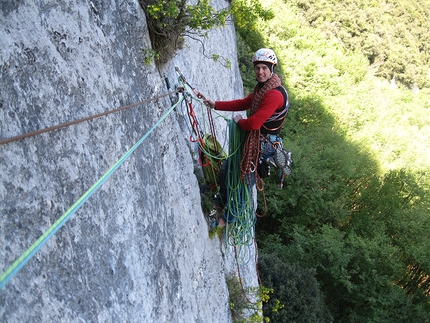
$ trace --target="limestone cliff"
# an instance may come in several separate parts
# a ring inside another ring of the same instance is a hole
[[[195,174],[196,160],[194,144],[189,141],[189,128],[178,106],[145,140],[114,173],[0,291],[0,322],[231,322],[225,274],[236,270],[233,251],[219,239],[209,239],[207,223],[202,212],[198,181]],[[242,85],[237,64],[234,26],[211,31],[204,41],[204,51],[228,57],[232,63],[231,70],[203,56],[201,43],[188,38],[182,51],[160,69],[154,64],[145,65],[142,48],[151,47],[145,17],[137,0],[114,1],[60,0],[41,1],[0,1],[0,139],[8,138],[94,115],[128,105],[154,98],[167,92],[164,75],[175,85],[177,78],[175,66],[180,67],[190,83],[211,99],[230,99],[242,96]],[[119,112],[9,143],[0,146],[0,275],[62,215],[155,124],[172,103],[167,96]],[[248,285],[256,285],[255,265],[252,261],[241,269]],[[220,8],[229,3],[218,0],[213,5]],[[226,126],[217,121],[220,134]]]

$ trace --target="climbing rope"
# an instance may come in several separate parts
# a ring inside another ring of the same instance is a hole
[[[227,244],[237,248],[237,259],[240,264],[246,264],[250,259],[249,247],[253,244],[254,239],[254,227],[256,222],[255,209],[252,193],[253,181],[253,174],[247,175],[250,177],[246,179],[243,176],[240,168],[242,157],[243,146],[246,134],[231,120],[229,126],[230,141],[229,146],[229,156],[225,170],[227,172],[225,177],[226,181],[227,193],[225,212],[226,222],[225,239]],[[230,223],[233,218],[234,222]]]
[[[228,156],[225,161],[224,176],[227,194],[225,201],[224,215],[227,219],[225,234],[226,245],[234,246],[237,251],[238,264],[247,264],[251,258],[250,248],[254,242],[255,233],[254,231],[256,220],[256,206],[253,200],[253,194],[252,189],[256,184],[256,168],[245,175],[241,169],[242,153],[247,136],[232,120],[222,116],[227,123],[228,136],[224,138],[229,139],[228,150]],[[196,88],[189,84],[182,72],[177,67],[176,70],[183,87],[178,92],[182,92],[185,99],[182,103],[186,105],[186,117],[189,121],[190,141],[198,144],[200,149],[206,154],[216,159],[218,155],[205,150],[204,135],[209,131],[212,136],[216,137],[216,133],[212,113],[217,113],[217,110],[213,110],[202,104],[204,97]],[[200,102],[203,107],[200,114],[196,113],[193,101]],[[226,147],[226,143],[224,143],[223,148]],[[191,91],[186,91],[187,87]]]
[[[224,136],[225,140],[223,144],[218,144],[213,114],[217,114],[216,118],[222,118],[228,122],[228,119],[219,113],[206,106],[203,102],[205,99],[204,95],[200,92],[188,82],[183,74],[177,66],[176,71],[179,77],[178,79],[182,86],[177,89],[177,92],[182,93],[184,98],[183,103],[186,109],[182,109],[185,118],[189,120],[190,141],[198,144],[198,148],[201,153],[199,160],[200,166],[204,167],[212,173],[211,176],[216,182],[217,176],[214,169],[220,169],[223,161],[226,159],[226,155],[224,151],[227,144],[227,136]],[[195,109],[194,102],[198,102],[201,109],[198,114]],[[214,188],[219,189],[219,183],[215,183]],[[213,148],[209,149],[209,145]],[[213,143],[212,146],[208,143]]]
[[[171,106],[140,140],[129,150],[88,190],[43,234],[0,276],[0,289],[23,267],[44,244],[69,220],[73,214],[77,212],[78,210],[100,187],[124,162],[142,143],[154,130],[175,108],[183,99],[179,99],[175,104]]]
[[[110,111],[108,111],[87,117],[69,122],[64,123],[35,131],[0,140],[0,145],[20,140],[29,137],[59,129],[87,121],[104,116],[124,110],[132,108],[149,102],[154,101],[167,96],[171,96],[173,94],[177,91],[171,91],[171,92],[149,99],[145,100],[129,105],[124,106]]]
[[[234,249],[238,275],[242,290],[247,302],[253,305],[259,304],[258,300],[253,302],[248,295],[243,284],[240,267],[249,263],[254,255],[256,268],[259,284],[262,284],[258,272],[258,251],[255,236],[255,230],[256,216],[261,216],[256,213],[256,207],[253,196],[253,187],[263,192],[263,199],[265,205],[264,188],[264,181],[261,185],[262,180],[257,184],[259,177],[255,178],[256,169],[252,169],[244,177],[244,173],[241,167],[243,147],[246,140],[246,135],[232,120],[222,117],[227,121],[228,135],[224,138],[229,140],[228,158],[225,161],[226,165],[222,171],[227,172],[223,176],[227,190],[226,205],[224,209],[224,214],[227,218],[225,232],[225,238],[226,246],[233,246]],[[216,158],[220,156],[211,155],[209,151],[205,151],[204,139],[206,128],[202,129],[201,124],[206,125],[206,119],[210,126],[210,133],[214,136],[216,136],[212,112],[217,112],[205,106],[201,111],[203,118],[203,122],[199,122],[198,117],[193,105],[193,99],[202,102],[203,95],[190,85],[186,80],[181,71],[177,68],[176,70],[183,85],[191,88],[191,93],[184,93],[185,99],[182,103],[186,104],[186,112],[190,127],[190,141],[198,143],[201,150],[212,158]],[[228,218],[235,220],[231,223],[228,220]],[[255,294],[253,298],[259,298]],[[204,115],[207,110],[207,117]],[[221,147],[226,147],[225,143]]]

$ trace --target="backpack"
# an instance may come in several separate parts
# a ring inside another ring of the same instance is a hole
[[[205,179],[207,183],[211,186],[219,185],[219,179],[222,169],[222,165],[223,161],[227,158],[227,155],[222,148],[221,144],[210,134],[205,134],[202,139],[200,145],[200,161]]]

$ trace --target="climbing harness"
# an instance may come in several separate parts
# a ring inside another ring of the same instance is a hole
[[[289,100],[289,96],[287,90],[281,85],[274,89],[279,91],[283,95],[285,104],[284,103],[283,107],[275,111],[270,118],[267,119],[262,126],[262,134],[278,134],[285,121],[289,108],[290,103]]]

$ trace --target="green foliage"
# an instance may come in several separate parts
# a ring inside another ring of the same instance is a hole
[[[274,291],[269,301],[263,305],[263,313],[274,323],[287,323],[291,322],[316,323],[332,322],[332,318],[326,307],[313,270],[308,270],[281,260],[279,257],[273,254],[268,254],[259,257],[259,271],[263,284]]]
[[[153,50],[157,53],[157,58],[162,62],[166,62],[174,53],[178,49],[182,48],[185,36],[197,35],[198,36],[206,36],[205,32],[213,28],[224,26],[230,12],[229,8],[217,11],[210,5],[209,0],[200,0],[194,5],[188,5],[185,0],[152,0],[146,1],[140,0],[140,3],[145,12],[150,33]]]
[[[419,78],[428,72],[428,42],[417,41],[428,37],[421,30],[429,21],[422,8],[429,8],[427,1],[412,1],[411,6],[406,6],[406,2],[346,1],[263,1],[263,5],[276,15],[269,21],[260,20],[255,24],[260,32],[258,47],[274,48],[280,62],[278,73],[282,75],[291,99],[290,111],[282,131],[284,146],[293,152],[293,175],[286,177],[283,190],[277,190],[278,173],[266,179],[267,216],[257,222],[257,239],[260,249],[260,256],[276,254],[284,262],[314,271],[327,305],[336,322],[430,322],[430,266],[428,254],[430,247],[430,174],[430,113],[429,88]],[[254,49],[244,36],[238,39],[239,59],[245,85],[250,91],[255,84],[250,61]],[[409,87],[415,82],[422,88],[419,92],[388,81],[394,76]],[[260,270],[261,280],[267,279],[267,273]],[[275,296],[281,286],[277,284],[273,286]],[[371,15],[379,18],[369,25]],[[271,259],[268,264],[276,264],[276,259]],[[390,7],[393,13],[386,16]]]
[[[221,62],[222,65],[229,69],[231,68],[231,61],[228,59],[218,54],[214,54],[213,53],[212,58],[215,62]]]
[[[225,26],[227,19],[231,14],[234,18],[235,24],[243,36],[247,39],[248,43],[253,43],[255,50],[261,42],[256,25],[258,19],[268,20],[272,18],[273,14],[270,10],[266,10],[258,0],[233,0],[230,7],[217,11],[210,4],[210,0],[199,0],[195,5],[188,5],[186,1],[182,0],[150,0],[146,1],[140,0],[140,3],[145,12],[150,33],[153,51],[143,50],[146,64],[153,58],[163,63],[170,59],[177,49],[182,48],[186,36],[190,37],[201,42],[203,47],[203,42],[194,36],[206,37],[208,30],[219,27]],[[230,68],[231,64],[230,60],[217,54],[212,54],[210,57],[215,61],[219,62],[225,67]]]
[[[152,59],[158,60],[160,59],[160,55],[159,52],[156,51],[151,48],[143,48],[142,50],[144,58],[145,64],[148,65],[151,63]]]
[[[251,51],[255,51],[260,48],[263,42],[258,25],[258,22],[261,20],[266,22],[270,20],[274,17],[273,11],[264,7],[260,1],[256,0],[232,0],[231,12],[234,18],[235,26],[239,34],[245,41],[245,42],[251,46]]]
[[[269,294],[273,291],[262,286],[256,289],[254,288],[248,288],[244,289],[242,283],[238,277],[233,274],[229,274],[226,279],[227,285],[229,292],[229,300],[233,321],[235,323],[258,323],[269,322],[269,320],[262,315],[261,311],[262,303],[269,301]],[[251,299],[256,299],[255,301],[251,301]]]
[[[353,232],[345,233],[334,227],[325,225],[318,232],[312,233],[310,231],[297,228],[292,235],[293,239],[283,256],[290,261],[297,261],[306,268],[312,268],[316,266],[318,280],[325,294],[327,303],[335,319],[342,322],[360,322],[367,321],[374,322],[415,321],[424,322],[429,318],[427,314],[429,309],[421,295],[417,293],[412,297],[408,297],[403,288],[395,284],[402,269],[403,265],[399,248],[390,244],[390,238],[382,233],[383,229],[375,227],[374,232],[379,230],[381,234],[376,234],[371,238],[362,237]]]
[[[396,247],[397,252],[393,256],[397,257],[402,269],[398,273],[396,280],[406,294],[417,299],[424,299],[423,296],[430,294],[430,284],[428,280],[428,274],[430,270],[430,261],[424,250],[430,250],[430,220],[428,216],[428,202],[429,182],[424,173],[413,175],[402,170],[388,172],[382,179],[375,178],[369,182],[366,188],[357,188],[359,197],[353,202],[358,211],[349,220],[349,226],[362,236],[373,237],[379,230],[379,235],[389,237],[389,244]],[[379,199],[373,199],[376,195]]]
[[[330,38],[337,38],[348,49],[361,51],[367,58],[369,62],[377,68],[376,74],[390,80],[394,78],[411,88],[414,84],[421,88],[430,86],[429,68],[430,54],[429,47],[430,13],[428,9],[430,4],[427,0],[408,0],[382,3],[368,0],[350,1],[320,0],[296,0],[295,3],[301,11],[309,24],[321,30]]]

